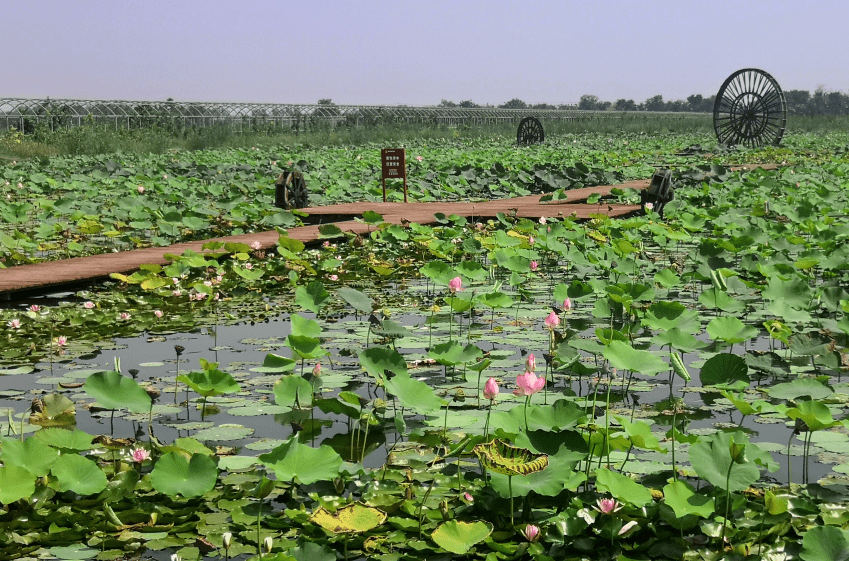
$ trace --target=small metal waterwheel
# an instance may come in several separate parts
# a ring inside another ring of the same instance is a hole
[[[758,69],[749,68],[739,70],[730,76],[722,85],[716,97],[714,108],[714,127],[719,142],[728,146],[743,145],[749,147],[757,147],[767,145],[778,146],[783,136],[786,126],[786,101],[780,86],[770,74]]]
[[[308,192],[302,173],[294,171],[284,171],[277,179],[275,183],[275,206],[279,208],[290,209],[309,207]]]
[[[541,122],[537,119],[533,117],[526,117],[519,124],[517,132],[517,143],[520,145],[527,145],[544,142],[544,131]]]

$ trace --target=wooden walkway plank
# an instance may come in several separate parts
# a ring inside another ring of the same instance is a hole
[[[422,224],[435,224],[434,214],[457,215],[476,220],[494,218],[498,212],[536,220],[540,217],[566,217],[574,214],[580,219],[585,219],[596,212],[618,218],[639,211],[639,206],[574,204],[594,193],[606,195],[614,188],[645,188],[649,181],[635,181],[619,185],[591,187],[569,191],[569,199],[564,203],[541,204],[539,195],[479,202],[409,203],[362,202],[301,209],[314,220],[318,217],[328,218],[327,223],[334,223],[344,232],[366,234],[375,227],[347,218],[358,217],[370,210],[380,213],[386,222],[399,225],[406,221]],[[163,247],[155,247],[16,266],[0,270],[0,294],[8,300],[14,298],[16,293],[56,291],[70,285],[107,279],[111,273],[131,274],[143,264],[167,264],[166,254],[182,254],[186,249],[201,253],[203,245],[210,241],[245,243],[249,245],[259,241],[261,248],[275,247],[280,234],[273,231],[213,238]],[[318,224],[287,229],[289,236],[309,244],[321,240]]]

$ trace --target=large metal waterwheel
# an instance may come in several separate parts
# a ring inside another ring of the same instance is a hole
[[[740,70],[731,75],[722,85],[716,97],[714,108],[714,127],[719,143],[731,146],[743,145],[749,147],[757,147],[767,145],[779,145],[786,127],[786,101],[780,86],[770,74],[758,69],[749,68]]]
[[[520,145],[527,145],[544,142],[544,131],[541,122],[537,119],[533,117],[525,117],[520,123],[517,132],[517,143]]]

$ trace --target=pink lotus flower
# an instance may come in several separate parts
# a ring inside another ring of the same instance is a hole
[[[182,293],[180,290],[173,290],[172,293],[173,296],[176,297],[180,297]]]
[[[543,225],[546,224],[546,218],[544,217],[540,217],[539,219],[539,223]]]
[[[163,180],[167,180],[168,177],[167,174],[163,174]]]
[[[540,529],[535,525],[529,523],[522,531],[522,533],[526,538],[530,542],[536,542],[539,538]]]
[[[553,311],[545,318],[544,322],[546,327],[553,330],[555,328],[560,325],[560,319],[558,315]]]
[[[333,274],[329,276],[329,280],[333,281],[337,281],[338,280],[338,276],[334,274]]]
[[[160,310],[154,310],[154,315],[158,318],[159,318],[163,317],[164,313]]]
[[[137,188],[139,194],[143,194],[145,191],[145,190],[144,186],[140,185]]]
[[[253,269],[253,265],[250,263],[246,263],[245,265],[245,269],[249,270]]]
[[[148,450],[141,448],[133,449],[131,454],[134,462],[141,463],[148,459],[150,457],[150,453]]]
[[[68,341],[67,337],[63,336],[59,336],[54,339],[56,346],[61,347],[62,347],[66,346]]]
[[[489,377],[486,383],[483,392],[484,399],[493,400],[496,398],[499,393],[499,387],[495,378],[493,377]]]
[[[603,499],[598,499],[597,502],[598,507],[597,509],[601,514],[609,515],[621,509],[623,507],[614,499],[605,498]]]
[[[416,156],[416,160],[419,162],[422,162],[423,161],[423,157],[419,155],[420,156]]]
[[[121,312],[119,315],[119,319],[125,321],[130,319],[131,315],[127,312]]]
[[[562,308],[566,311],[567,311],[571,310],[572,306],[572,304],[571,300],[567,297],[563,302]]]
[[[452,279],[449,283],[449,290],[453,293],[455,293],[463,290],[461,277],[458,276]]]
[[[535,355],[532,353],[530,353],[527,358],[526,361],[526,368],[528,372],[534,372],[536,367]]]
[[[314,377],[320,377],[321,373],[321,364],[317,363],[314,368],[313,367],[312,373]]]
[[[473,497],[470,493],[466,492],[463,496],[464,500],[469,503],[473,503],[474,502],[474,498]]]
[[[8,327],[12,329],[19,329],[21,326],[21,320],[16,318],[11,320],[7,323]]]
[[[255,250],[257,250],[261,249],[262,246],[260,242],[257,240],[252,243],[250,247]]]
[[[84,308],[88,309],[92,309],[95,308],[96,305],[92,302],[90,301],[88,301],[83,304]]]
[[[27,309],[32,312],[37,313],[41,310],[41,307],[38,305],[33,304]]]
[[[539,378],[532,372],[525,372],[525,373],[517,376],[516,383],[518,387],[513,391],[514,395],[521,396],[530,396],[541,390],[545,385],[545,378]]]
[[[536,271],[538,268],[538,262],[534,260],[530,262],[530,267],[531,271]]]

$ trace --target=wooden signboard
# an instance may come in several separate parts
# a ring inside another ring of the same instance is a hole
[[[382,179],[383,191],[383,201],[386,202],[386,179],[403,179],[404,195],[404,203],[408,202],[407,197],[407,184],[405,158],[405,149],[381,149],[381,156]]]

